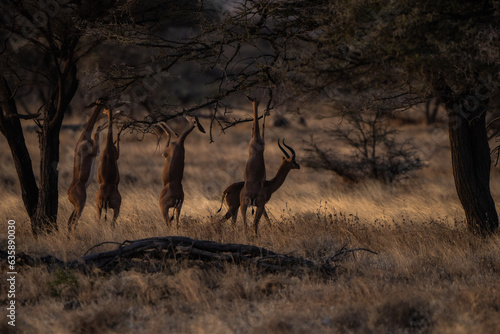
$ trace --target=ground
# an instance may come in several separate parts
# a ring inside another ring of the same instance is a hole
[[[157,236],[182,235],[198,239],[258,245],[280,253],[303,257],[318,262],[323,261],[342,247],[371,249],[378,255],[361,251],[345,257],[332,274],[284,272],[268,273],[254,267],[229,264],[207,264],[195,261],[169,261],[159,270],[136,269],[111,272],[54,269],[46,266],[22,266],[18,268],[16,291],[17,314],[16,329],[28,333],[253,333],[313,333],[329,332],[352,333],[497,333],[500,329],[500,236],[482,239],[467,232],[462,210],[454,188],[446,126],[443,122],[425,126],[420,120],[399,125],[400,136],[414,139],[428,167],[391,186],[371,181],[348,185],[330,172],[307,169],[302,162],[304,143],[324,121],[310,119],[306,127],[292,120],[290,128],[266,128],[266,156],[268,179],[273,176],[282,159],[276,140],[282,138],[297,151],[297,162],[302,165],[300,170],[292,170],[288,178],[269,203],[271,226],[262,220],[258,237],[244,235],[240,217],[234,230],[228,222],[220,230],[216,223],[222,214],[217,212],[222,191],[227,185],[242,179],[250,133],[250,124],[241,125],[220,136],[215,132],[215,143],[209,144],[208,136],[195,131],[186,141],[185,200],[179,230],[164,225],[158,205],[163,159],[155,136],[124,135],[119,163],[121,178],[122,210],[115,230],[111,229],[109,221],[97,222],[95,210],[96,180],[89,186],[87,205],[75,233],[68,236],[66,226],[71,210],[66,194],[71,178],[74,146],[80,133],[65,129],[61,134],[59,231],[50,235],[33,238],[22,203],[15,172],[5,139],[0,137],[0,181],[4,190],[0,194],[0,242],[4,251],[7,243],[7,220],[16,220],[16,251],[39,257],[49,254],[67,262],[80,257],[92,246],[105,241],[122,241]],[[29,149],[36,169],[38,165],[36,133],[25,127]],[[495,202],[500,204],[500,176],[497,168],[493,168],[491,186]],[[0,299],[3,308],[7,301],[7,285],[1,284]],[[65,119],[65,124],[83,123],[87,116]],[[0,332],[11,330],[3,316]],[[115,247],[111,244],[91,251],[101,251]],[[186,123],[180,122],[171,126],[181,129]],[[0,270],[8,271],[4,260]],[[207,129],[207,119],[201,119]]]

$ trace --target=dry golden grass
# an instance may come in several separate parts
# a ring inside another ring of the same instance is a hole
[[[186,141],[185,199],[179,232],[163,223],[157,202],[160,189],[163,160],[152,136],[140,142],[129,136],[124,137],[119,165],[121,172],[122,211],[114,231],[108,222],[97,223],[95,217],[96,182],[89,187],[87,204],[75,234],[68,237],[65,225],[72,209],[65,195],[71,179],[73,150],[78,134],[68,131],[62,132],[61,141],[59,232],[35,239],[31,234],[28,220],[20,200],[16,177],[5,140],[0,138],[0,180],[5,189],[0,194],[0,225],[2,250],[6,242],[7,219],[16,219],[17,251],[39,256],[50,254],[64,260],[71,260],[83,255],[88,248],[103,241],[121,241],[155,236],[178,235],[221,242],[251,243],[280,252],[322,261],[347,243],[349,248],[364,247],[376,251],[378,255],[360,252],[346,258],[332,277],[318,275],[266,274],[255,269],[233,265],[210,265],[189,261],[168,264],[162,271],[149,273],[135,270],[107,274],[97,271],[86,273],[74,270],[55,270],[42,266],[19,268],[16,302],[18,307],[17,329],[27,333],[232,333],[317,333],[326,332],[353,333],[497,333],[500,329],[500,236],[480,240],[466,231],[452,178],[446,132],[441,126],[406,125],[401,135],[416,138],[430,165],[413,177],[392,186],[371,182],[355,185],[345,184],[329,173],[304,168],[292,171],[284,185],[270,200],[271,226],[262,220],[258,237],[245,238],[239,218],[237,229],[231,229],[228,222],[221,232],[216,227],[221,191],[230,183],[242,180],[250,129],[249,125],[243,125],[216,139],[216,144],[209,144],[206,136],[194,132]],[[266,135],[266,158],[270,179],[282,160],[275,140],[283,137],[297,150],[297,161],[301,163],[303,141],[313,132],[320,121],[311,121],[308,128],[268,129]],[[492,174],[493,197],[500,204],[500,177],[495,169]],[[28,144],[37,167],[36,134],[28,133]],[[0,301],[6,303],[6,286],[1,284]],[[0,332],[12,330],[3,319]],[[1,271],[6,272],[6,265],[2,262]]]

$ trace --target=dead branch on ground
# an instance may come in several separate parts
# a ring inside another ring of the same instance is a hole
[[[164,262],[172,259],[177,261],[184,260],[195,260],[213,263],[230,263],[254,266],[266,272],[278,272],[289,271],[297,273],[302,272],[314,272],[329,275],[334,274],[339,265],[338,263],[344,259],[346,254],[358,251],[366,251],[377,255],[377,253],[365,248],[348,249],[344,246],[332,256],[325,261],[320,263],[300,257],[279,254],[265,248],[252,245],[225,243],[220,243],[212,241],[198,240],[180,236],[169,236],[165,237],[155,237],[129,241],[128,239],[122,243],[104,242],[91,247],[82,257],[70,262],[64,262],[50,255],[37,259],[25,254],[17,254],[23,264],[30,266],[42,264],[50,264],[62,267],[86,270],[96,268],[106,272],[128,269],[137,266],[151,265],[152,261],[159,260]],[[119,244],[116,249],[86,255],[89,251],[105,244]]]

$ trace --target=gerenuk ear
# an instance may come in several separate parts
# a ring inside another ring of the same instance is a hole
[[[199,121],[198,117],[195,116],[196,124],[199,131],[203,133],[206,133],[204,129]]]

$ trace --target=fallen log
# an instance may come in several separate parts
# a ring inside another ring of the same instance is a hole
[[[289,266],[293,264],[298,265],[304,265],[315,269],[317,266],[314,262],[290,256],[281,255],[262,247],[250,245],[227,243],[218,243],[213,241],[199,240],[178,236],[169,236],[167,237],[156,237],[130,241],[126,240],[114,250],[86,255],[70,263],[71,267],[83,267],[93,266],[106,271],[112,270],[115,267],[122,261],[146,257],[182,259],[193,259],[205,261],[215,261],[233,263],[252,263],[262,267],[269,267],[271,262],[282,263],[281,268],[284,265]],[[92,249],[101,245],[100,244],[90,248]]]
[[[178,236],[170,236],[166,237],[158,237],[129,241],[125,241],[113,250],[85,255],[71,263],[71,267],[87,267],[92,266],[108,272],[118,267],[125,261],[130,261],[134,259],[155,258],[184,260],[182,259],[197,260],[208,262],[221,262],[254,265],[259,268],[271,271],[296,270],[317,271],[330,274],[334,272],[339,262],[343,260],[347,254],[359,251],[366,251],[374,254],[378,254],[372,251],[364,248],[348,249],[344,246],[332,256],[319,263],[301,257],[279,254],[265,248],[252,245],[225,243],[218,243],[213,241],[199,240]],[[103,245],[99,244],[90,249]]]
[[[121,243],[111,242],[104,242],[91,247],[81,258],[68,262],[64,262],[49,255],[38,259],[23,254],[21,258],[24,264],[30,266],[41,264],[49,264],[61,267],[87,270],[88,269],[97,268],[103,271],[124,270],[129,269],[147,260],[146,266],[151,263],[147,261],[159,260],[164,262],[171,259],[178,260],[197,260],[205,262],[230,263],[252,265],[260,269],[273,272],[282,271],[318,272],[329,275],[334,273],[342,260],[349,254],[358,251],[365,251],[378,254],[365,248],[348,249],[344,246],[324,261],[318,262],[295,256],[279,254],[265,248],[252,245],[225,243],[219,243],[212,241],[198,240],[180,236],[168,236],[166,237],[157,237],[134,240],[127,240]],[[88,254],[91,250],[106,244],[117,244],[117,248],[112,250]],[[158,267],[158,261],[153,265]]]
[[[212,241],[197,240],[186,237],[176,236],[169,236],[167,237],[155,237],[130,241],[126,240],[114,250],[86,255],[72,262],[71,266],[88,265],[93,265],[101,269],[105,268],[113,262],[122,259],[141,257],[148,252],[161,250],[167,258],[173,258],[184,255],[190,258],[198,258],[203,260],[203,258],[221,260],[228,262],[239,262],[253,258],[260,258],[277,254],[264,248],[251,245],[235,244],[229,243],[225,244]],[[102,244],[90,248],[92,249]]]

